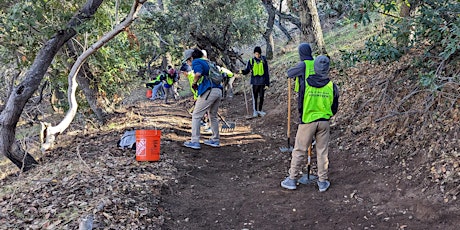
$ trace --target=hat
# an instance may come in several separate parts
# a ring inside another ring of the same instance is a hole
[[[329,68],[330,61],[329,58],[323,55],[319,55],[321,56],[316,57],[314,63],[314,69],[315,73],[323,78],[323,79],[328,78]]]
[[[192,57],[193,49],[188,49],[184,51],[184,57],[183,62],[184,62],[190,58]]]
[[[262,52],[261,47],[257,46],[254,48],[254,53],[257,53],[262,54]]]
[[[192,71],[191,67],[186,63],[183,63],[180,69],[180,71],[187,72],[188,72]]]

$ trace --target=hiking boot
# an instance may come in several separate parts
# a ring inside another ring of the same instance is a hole
[[[185,141],[183,145],[186,147],[199,150],[200,148],[201,150],[200,144],[199,142],[195,142],[187,141],[186,143]]]
[[[266,113],[262,111],[258,111],[258,114],[262,117],[263,117],[267,114]]]
[[[286,177],[281,183],[281,187],[291,190],[295,190],[297,186],[296,185],[296,181],[295,179],[291,179],[288,177]]]
[[[206,145],[214,147],[220,147],[220,141],[209,140],[205,140],[204,143]]]
[[[301,184],[305,184],[303,185],[312,184],[310,183],[314,182],[318,180],[318,177],[314,175],[311,175],[310,173],[309,178],[307,174],[305,174],[298,180],[296,181],[300,183]]]
[[[258,117],[259,115],[258,111],[254,111],[253,113],[253,117]]]
[[[317,181],[318,187],[319,187],[319,191],[322,192],[326,191],[329,187],[330,186],[330,182],[326,180],[327,181],[320,182],[322,181]]]

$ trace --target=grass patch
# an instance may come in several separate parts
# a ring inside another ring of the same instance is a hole
[[[351,23],[341,27],[338,27],[324,34],[324,38],[328,53],[331,56],[339,55],[341,50],[354,50],[362,48],[366,44],[367,39],[377,34],[383,27],[385,22],[385,18],[379,15],[373,16],[373,22],[367,25],[364,25],[360,23],[354,24]]]

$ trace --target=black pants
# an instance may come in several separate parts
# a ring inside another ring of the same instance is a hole
[[[253,85],[253,91],[254,111],[262,111],[263,106],[265,89],[265,85]],[[258,101],[259,99],[259,103]]]

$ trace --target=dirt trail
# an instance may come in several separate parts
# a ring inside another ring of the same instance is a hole
[[[291,155],[279,152],[279,147],[286,146],[286,118],[279,110],[284,105],[276,105],[274,95],[267,99],[267,117],[248,120],[244,119],[246,112],[243,95],[237,95],[233,100],[224,102],[222,107],[228,120],[236,121],[238,126],[235,132],[222,134],[222,148],[203,147],[198,151],[182,147],[180,142],[174,142],[163,148],[166,155],[175,159],[173,164],[178,170],[178,175],[168,189],[162,190],[162,201],[166,211],[170,214],[166,219],[163,229],[428,229],[456,229],[460,222],[458,209],[450,209],[423,195],[414,182],[401,179],[397,169],[386,159],[369,160],[370,151],[363,155],[363,150],[357,147],[346,151],[340,150],[336,140],[345,124],[334,124],[332,128],[332,139],[330,149],[330,178],[332,185],[326,193],[319,193],[315,185],[301,185],[294,192],[280,188],[281,181],[287,174]],[[292,125],[293,132],[291,136],[295,137],[296,124]],[[314,167],[316,161],[313,156]],[[184,134],[189,138],[189,133]]]
[[[202,149],[198,151],[183,147],[182,143],[190,138],[191,117],[186,110],[192,105],[189,98],[167,105],[146,100],[144,87],[132,93],[134,99],[110,118],[108,127],[81,132],[77,129],[61,136],[55,150],[46,154],[40,161],[40,166],[32,172],[12,176],[0,181],[0,186],[6,190],[0,198],[0,229],[78,229],[81,218],[91,214],[94,218],[93,229],[253,229],[437,229],[456,229],[460,224],[460,208],[455,199],[445,203],[436,185],[426,178],[428,170],[422,170],[427,163],[417,155],[405,163],[404,171],[394,157],[383,154],[362,140],[358,142],[353,135],[346,135],[354,125],[344,122],[340,113],[332,121],[330,151],[330,174],[331,188],[326,192],[320,193],[315,185],[301,185],[294,192],[281,188],[280,183],[287,174],[291,154],[281,153],[279,147],[287,147],[285,95],[268,91],[265,106],[267,114],[264,118],[245,119],[247,114],[243,93],[236,94],[234,100],[224,100],[220,112],[229,121],[236,122],[237,127],[233,132],[221,133],[221,148],[214,148],[202,145]],[[161,129],[161,159],[157,162],[136,162],[133,151],[117,149],[116,144],[124,130],[133,129]],[[404,173],[412,169],[423,177],[412,176]],[[291,138],[294,143],[296,125],[293,121]],[[314,172],[316,169],[315,154],[312,160]]]

